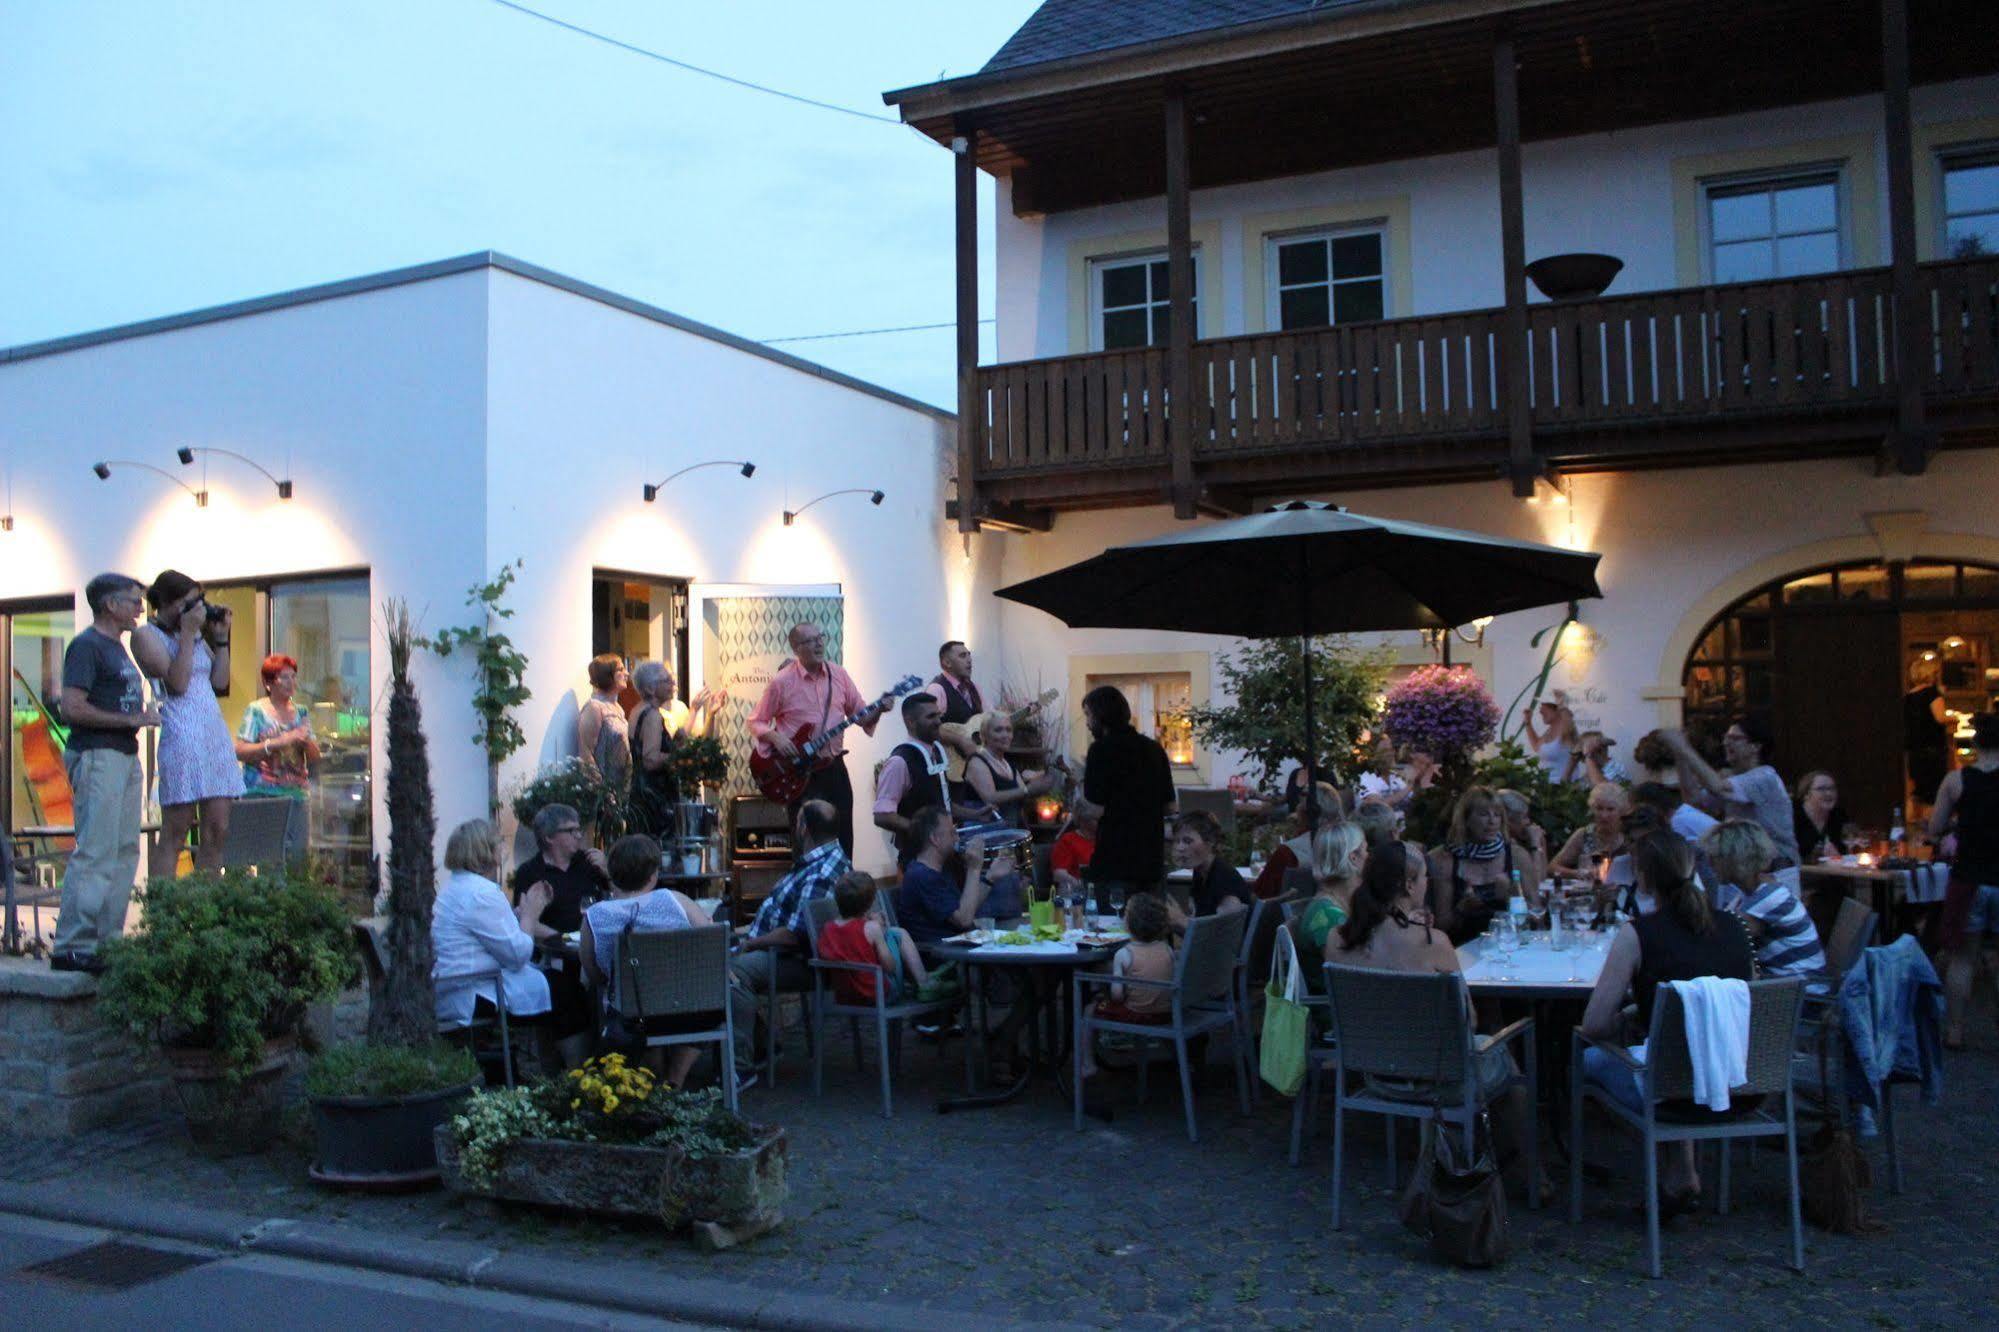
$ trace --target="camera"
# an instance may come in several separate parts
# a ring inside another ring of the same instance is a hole
[[[209,625],[219,625],[228,613],[225,607],[209,604],[206,608],[206,620]]]

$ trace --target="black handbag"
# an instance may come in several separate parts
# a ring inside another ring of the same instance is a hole
[[[1462,1266],[1486,1269],[1504,1261],[1510,1249],[1509,1221],[1503,1181],[1493,1148],[1487,1115],[1481,1114],[1473,1137],[1478,1148],[1467,1158],[1461,1139],[1439,1115],[1425,1124],[1419,1158],[1401,1202],[1401,1221],[1411,1231],[1428,1239],[1434,1253]]]
[[[639,1011],[634,1021],[627,1020],[620,1007],[611,1002],[611,992],[608,988],[603,998],[603,1010],[599,1033],[600,1046],[613,1049],[629,1049],[644,1040],[644,1013],[639,990],[634,986],[633,993],[634,1003]],[[620,946],[614,953],[614,958],[624,954],[623,942],[633,933],[638,912],[636,907],[619,933]]]

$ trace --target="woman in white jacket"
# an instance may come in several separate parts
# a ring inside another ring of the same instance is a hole
[[[533,964],[533,930],[551,897],[547,884],[536,884],[523,894],[518,906],[511,905],[498,883],[502,850],[496,829],[486,820],[471,820],[456,827],[448,839],[443,862],[448,877],[436,894],[432,925],[436,1011],[440,1028],[462,1027],[471,1024],[478,1001],[503,1001],[510,1017],[534,1017],[549,1012],[551,1005],[548,977]]]

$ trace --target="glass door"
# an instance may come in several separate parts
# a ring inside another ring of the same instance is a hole
[[[66,731],[56,716],[59,702],[63,653],[77,626],[72,602],[0,606],[0,663],[8,680],[9,700],[0,794],[9,833],[40,826],[69,826],[74,821],[70,790],[62,760]]]

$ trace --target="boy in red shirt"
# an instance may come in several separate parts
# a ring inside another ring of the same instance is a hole
[[[852,871],[838,879],[832,892],[841,918],[824,925],[816,945],[820,960],[863,964],[881,967],[888,985],[884,1000],[891,1005],[928,984],[929,978],[915,943],[906,930],[886,925],[880,913],[875,880],[866,872]],[[835,990],[841,1003],[873,1005],[878,973],[842,970],[836,973]]]
[[[1095,850],[1098,810],[1079,799],[1072,811],[1069,827],[1058,837],[1051,851],[1050,868],[1055,887],[1066,895],[1080,889],[1084,871],[1089,864]]]

